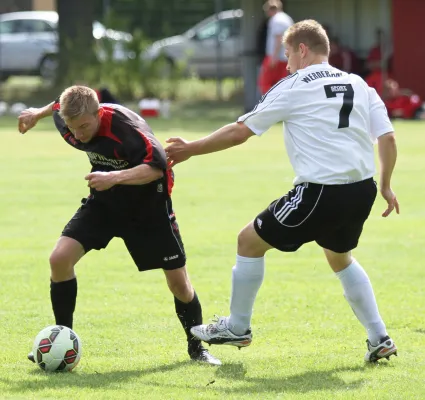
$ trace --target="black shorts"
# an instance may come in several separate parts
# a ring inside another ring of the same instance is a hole
[[[362,231],[364,223],[368,217],[375,200],[377,192],[376,184],[372,178],[351,184],[337,185],[325,185],[305,183],[296,186],[284,196],[270,204],[268,208],[258,215],[254,221],[255,230],[263,240],[278,250],[289,252],[295,251],[305,243],[315,241],[322,247],[338,253],[348,252],[356,247]]]
[[[155,269],[173,270],[185,266],[186,260],[184,248],[174,213],[172,209],[172,203],[170,198],[164,198],[164,203],[149,215],[131,217],[124,217],[113,212],[103,204],[90,199],[83,199],[81,206],[63,230],[62,235],[77,240],[87,252],[93,249],[99,250],[106,247],[112,238],[117,237],[122,238],[139,271]]]

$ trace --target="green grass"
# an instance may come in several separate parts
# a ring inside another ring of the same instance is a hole
[[[241,351],[226,347],[212,346],[211,352],[222,359],[224,366],[216,368],[189,363],[186,353],[184,335],[174,312],[174,304],[161,271],[138,273],[120,239],[115,239],[105,251],[89,253],[77,267],[79,290],[74,328],[83,340],[83,355],[77,370],[64,374],[46,374],[25,359],[37,331],[53,322],[49,294],[49,253],[63,227],[87,193],[84,177],[89,168],[86,156],[66,145],[47,121],[25,136],[19,135],[9,119],[1,119],[0,232],[0,327],[1,337],[0,366],[0,399],[217,399],[425,399],[425,332],[424,261],[425,187],[423,183],[425,137],[422,123],[397,123],[399,158],[393,184],[400,200],[402,214],[385,219],[379,217],[385,206],[380,198],[376,203],[355,255],[369,273],[387,328],[399,347],[399,357],[368,367],[363,362],[366,336],[343,297],[341,288],[317,246],[308,244],[295,254],[268,252],[265,281],[257,299],[253,320],[254,340],[252,346]],[[190,276],[202,302],[205,322],[215,314],[228,314],[231,275],[238,231],[270,202],[290,188],[293,175],[285,154],[279,126],[259,139],[255,137],[242,146],[222,153],[196,158],[176,167],[174,204],[187,252]],[[226,121],[189,120],[151,121],[161,141],[174,134],[193,139],[216,129]]]

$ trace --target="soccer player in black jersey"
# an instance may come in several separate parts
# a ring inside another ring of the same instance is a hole
[[[91,171],[85,178],[90,188],[90,195],[82,200],[82,204],[65,227],[50,257],[51,277],[50,289],[52,306],[56,324],[72,328],[77,294],[76,264],[89,250],[105,248],[113,237],[122,238],[139,271],[163,268],[169,288],[173,294],[176,313],[187,335],[189,355],[191,359],[219,366],[220,361],[211,355],[190,332],[191,327],[202,324],[202,312],[201,305],[186,272],[186,257],[175,215],[172,208],[171,195],[173,184],[173,174],[167,167],[165,151],[144,119],[124,106],[99,103],[96,91],[84,86],[72,86],[64,91],[58,100],[42,108],[31,108],[23,111],[18,118],[20,132],[25,133],[36,125],[39,120],[52,115],[57,129],[67,143],[76,149],[86,152],[92,166]],[[33,362],[35,357],[30,353],[27,357]]]

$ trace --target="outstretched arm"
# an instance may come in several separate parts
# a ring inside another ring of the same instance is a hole
[[[167,143],[171,143],[165,150],[167,155],[169,168],[171,168],[176,164],[184,161],[188,159],[192,156],[206,154],[224,150],[243,143],[254,134],[244,123],[235,122],[224,126],[218,130],[207,136],[197,140],[190,142],[178,137],[174,137],[167,139]]]
[[[53,108],[54,102],[40,108],[29,108],[22,111],[18,117],[18,128],[20,133],[23,134],[34,127],[40,119],[50,116],[52,116],[53,112]]]

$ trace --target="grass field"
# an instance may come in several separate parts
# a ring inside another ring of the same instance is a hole
[[[363,364],[366,336],[343,297],[341,288],[317,246],[308,244],[295,254],[271,252],[267,255],[266,278],[257,300],[253,320],[254,341],[250,347],[241,351],[227,347],[212,346],[210,351],[224,362],[220,369],[188,362],[183,332],[175,315],[173,301],[161,271],[138,273],[120,239],[115,239],[106,251],[89,253],[78,266],[79,291],[74,328],[83,341],[83,355],[77,370],[66,374],[46,374],[25,359],[37,331],[53,322],[49,294],[49,253],[63,227],[87,193],[84,176],[89,169],[87,157],[64,143],[48,120],[24,137],[18,134],[12,120],[1,119],[0,138],[1,187],[0,206],[0,399],[247,399],[425,399],[425,321],[424,270],[425,248],[424,173],[425,129],[421,123],[397,123],[399,160],[393,183],[401,205],[401,215],[383,219],[384,202],[378,199],[355,255],[369,273],[388,331],[399,347],[399,357],[370,366]],[[216,314],[227,315],[237,232],[272,200],[290,188],[293,174],[284,152],[280,129],[276,127],[260,139],[253,138],[243,146],[222,153],[196,158],[176,167],[174,204],[187,252],[190,276],[202,302],[205,322]],[[151,121],[161,142],[173,134],[192,139],[209,132],[227,121]]]

